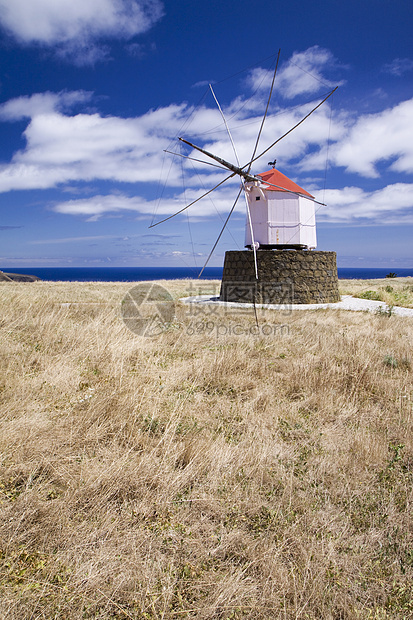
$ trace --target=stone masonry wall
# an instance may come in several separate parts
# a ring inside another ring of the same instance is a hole
[[[335,252],[310,251],[306,250],[257,250],[258,282],[255,276],[254,261],[254,253],[250,250],[226,252],[225,257],[221,287],[220,299],[226,301],[252,303],[255,297],[255,303],[278,304],[295,303],[299,304],[318,303],[332,303],[340,300],[338,288],[338,282]]]

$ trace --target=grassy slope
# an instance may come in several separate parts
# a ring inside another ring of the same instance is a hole
[[[373,280],[340,280],[340,289],[342,294],[351,294],[355,296],[374,300],[383,301],[390,306],[400,306],[409,308],[413,308],[413,278],[405,277],[407,278],[392,278]]]
[[[147,618],[249,618],[364,619],[411,618],[413,614],[412,490],[413,474],[412,410],[412,319],[336,311],[261,314],[259,323],[278,326],[273,335],[252,335],[253,315],[237,312],[195,316],[180,307],[175,324],[157,339],[132,335],[120,319],[120,302],[131,284],[43,283],[29,284],[5,283],[0,285],[0,395],[2,411],[0,422],[0,616],[13,619],[42,618]],[[188,284],[181,281],[166,284],[177,298],[187,292]],[[343,292],[353,292],[367,283],[341,282]],[[67,305],[63,302],[92,302]]]

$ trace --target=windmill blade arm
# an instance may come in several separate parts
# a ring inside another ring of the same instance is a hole
[[[218,168],[221,170],[227,170],[223,166],[215,164],[211,162],[209,162],[184,155],[180,153],[173,152],[166,149],[164,149],[164,152],[170,154],[174,155],[194,161],[208,165]]]
[[[244,177],[247,181],[251,181],[258,180],[257,178],[250,175],[242,169],[213,154],[199,147],[180,137],[179,140],[183,142],[192,148],[197,150],[207,156],[213,159],[234,173]]]
[[[171,219],[177,215],[178,215],[203,198],[212,192],[224,183],[235,175],[235,173],[228,176],[215,186],[193,201],[192,202],[173,214],[155,223],[150,225],[149,228],[152,228]]]
[[[209,87],[222,117],[224,124],[230,140],[238,166],[239,168],[240,164],[240,163],[238,155],[233,138],[228,125],[227,121],[220,105],[211,84],[209,84]]]

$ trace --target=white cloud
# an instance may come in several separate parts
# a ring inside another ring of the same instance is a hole
[[[122,194],[99,195],[88,198],[65,201],[55,204],[52,208],[56,212],[68,215],[84,216],[90,221],[95,221],[104,215],[118,213],[124,211],[130,211],[150,219],[154,218],[152,214],[156,213],[155,222],[166,216],[172,215],[197,198],[205,191],[201,187],[176,194],[159,202],[155,200],[148,200],[139,196],[132,197]],[[228,187],[216,192],[210,197],[198,202],[188,210],[188,215],[193,219],[208,217],[214,215],[227,214],[237,194],[233,187]],[[237,206],[237,210],[242,212],[246,204],[240,199]]]
[[[8,101],[0,106],[0,120],[11,121],[17,121],[59,111],[63,111],[71,108],[78,103],[83,103],[90,100],[93,93],[86,91],[75,91],[67,92],[63,91],[59,93],[46,92],[44,93],[39,93],[29,96],[24,96]]]
[[[347,134],[333,146],[330,153],[332,162],[336,165],[345,167],[348,172],[355,172],[364,177],[380,177],[376,166],[380,162],[389,162],[391,170],[401,173],[413,173],[413,99],[399,103],[394,107],[378,113],[359,117],[353,122],[350,118]]]
[[[29,242],[32,245],[36,245],[55,244],[59,245],[63,243],[72,243],[85,242],[106,240],[113,239],[122,239],[117,235],[92,235],[94,236],[72,237],[49,239],[34,240]]]
[[[324,74],[330,70],[337,68],[338,64],[332,53],[328,50],[318,46],[314,46],[302,52],[294,52],[292,56],[286,63],[282,64],[277,73],[275,84],[276,93],[280,94],[287,99],[291,99],[299,95],[309,94],[313,94],[318,92],[322,89],[334,87],[344,82],[330,81]],[[252,90],[269,90],[274,72],[259,68],[252,70],[248,79],[248,83]]]
[[[100,40],[113,38],[127,40],[150,29],[155,22],[163,15],[163,6],[159,0],[13,0],[0,0],[0,24],[21,44],[36,44],[55,48],[58,54],[81,64],[91,64],[105,55],[105,49],[96,45]]]
[[[408,58],[396,58],[390,63],[383,65],[383,72],[389,73],[395,76],[399,77],[403,75],[404,73],[408,72],[413,71],[413,60]]]
[[[148,208],[145,200],[138,197],[129,197],[122,194],[113,194],[109,195],[97,195],[89,198],[65,201],[57,204],[53,207],[54,211],[64,214],[88,216],[88,218],[98,219],[101,216],[107,213],[115,213],[124,210],[134,211],[138,213],[143,212],[148,212]]]
[[[23,135],[27,144],[25,148],[15,153],[10,164],[0,165],[0,191],[54,187],[72,181],[82,181],[96,179],[126,182],[142,182],[159,181],[162,153],[167,141],[166,133],[177,130],[189,113],[185,105],[172,105],[167,108],[151,111],[138,118],[103,117],[96,113],[68,116],[59,111],[63,107],[89,98],[89,94],[74,92],[57,95],[50,93],[10,101],[0,107],[0,118],[7,120],[18,120],[27,116],[32,117]],[[171,184],[180,182],[180,176],[174,166],[174,173],[170,179]]]
[[[399,183],[386,186],[376,191],[368,192],[358,187],[346,187],[342,189],[325,189],[324,198],[328,206],[319,210],[316,218],[320,221],[343,223],[365,223],[381,225],[401,225],[405,223],[413,224],[413,184]]]

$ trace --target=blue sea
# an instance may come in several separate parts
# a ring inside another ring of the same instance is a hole
[[[59,268],[33,267],[20,268],[5,267],[1,271],[13,273],[24,273],[38,276],[41,280],[56,281],[74,281],[129,282],[159,280],[186,279],[197,279],[200,269],[188,267],[89,267],[74,268],[70,267]],[[413,276],[413,268],[398,269],[394,267],[382,268],[342,268],[338,267],[338,275],[339,279],[372,279],[383,278],[390,273],[395,273],[400,277]],[[222,267],[207,267],[202,274],[202,280],[222,279]]]

